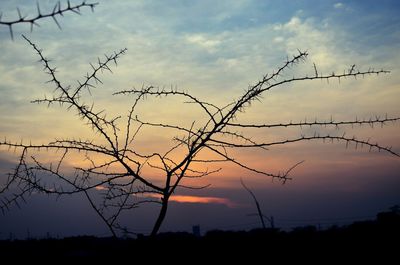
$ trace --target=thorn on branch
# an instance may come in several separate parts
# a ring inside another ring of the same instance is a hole
[[[349,75],[353,74],[354,71],[356,66],[354,63],[350,68],[348,73]]]
[[[318,77],[318,73],[317,68],[315,63],[313,63],[315,73],[315,77]]]

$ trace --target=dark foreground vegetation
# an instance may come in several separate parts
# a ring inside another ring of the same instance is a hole
[[[105,258],[135,260],[145,259],[151,261],[161,260],[169,256],[175,256],[176,261],[182,258],[189,257],[188,262],[209,257],[218,258],[257,260],[262,259],[264,264],[267,259],[276,258],[281,260],[294,259],[305,259],[323,257],[329,261],[336,260],[344,262],[349,258],[360,260],[378,259],[382,261],[396,260],[400,246],[400,215],[398,211],[378,213],[376,220],[357,222],[347,226],[330,228],[325,230],[317,230],[315,226],[300,227],[287,232],[276,229],[256,229],[249,231],[210,231],[200,238],[186,232],[170,233],[163,233],[153,238],[140,236],[136,239],[99,238],[89,236],[73,237],[61,239],[21,240],[6,240],[0,241],[0,254],[2,258],[10,258],[14,261],[23,258],[33,259],[38,258],[65,257],[74,258]]]

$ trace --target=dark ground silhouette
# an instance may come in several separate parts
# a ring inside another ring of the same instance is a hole
[[[378,213],[376,220],[356,222],[350,225],[339,227],[335,226],[324,230],[319,230],[314,226],[298,227],[289,232],[278,229],[256,229],[249,231],[208,231],[205,235],[200,237],[184,232],[161,233],[155,237],[140,236],[136,239],[99,238],[90,236],[84,236],[59,239],[4,240],[0,242],[0,254],[3,259],[8,258],[18,259],[27,258],[34,260],[43,258],[66,257],[75,259],[86,258],[104,258],[134,260],[144,259],[153,261],[162,260],[169,256],[175,256],[177,260],[187,258],[194,260],[212,258],[226,258],[230,260],[243,259],[248,261],[261,259],[263,265],[270,262],[263,262],[272,258],[282,260],[320,260],[322,265],[333,260],[344,262],[349,259],[356,260],[397,260],[400,240],[400,213],[396,211]]]

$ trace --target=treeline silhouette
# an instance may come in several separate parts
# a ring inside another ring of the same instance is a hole
[[[283,231],[278,228],[256,229],[248,231],[231,231],[215,230],[209,231],[203,236],[198,236],[185,232],[173,232],[161,233],[154,237],[139,235],[136,239],[128,238],[102,238],[91,236],[83,236],[54,239],[4,240],[0,241],[0,254],[2,258],[17,257],[25,257],[30,259],[44,257],[62,257],[77,258],[88,257],[92,258],[137,259],[148,257],[148,253],[153,253],[151,260],[157,260],[170,254],[179,252],[176,258],[189,256],[194,259],[208,257],[224,257],[229,259],[244,258],[251,260],[280,257],[280,259],[328,257],[332,259],[355,257],[361,260],[379,257],[381,259],[395,257],[400,237],[400,211],[380,212],[375,220],[359,221],[346,226],[334,226],[320,231],[316,226],[297,227],[291,231]]]

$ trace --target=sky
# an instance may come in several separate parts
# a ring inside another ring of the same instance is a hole
[[[144,1],[100,0],[93,13],[88,9],[81,9],[81,15],[69,13],[57,19],[62,30],[50,19],[39,21],[40,26],[30,31],[29,25],[15,25],[13,42],[8,29],[0,24],[0,138],[41,144],[59,138],[99,139],[73,112],[56,106],[47,107],[29,102],[35,99],[52,95],[53,87],[49,84],[35,53],[20,34],[24,34],[39,46],[57,69],[60,80],[66,84],[76,85],[91,68],[89,63],[127,47],[127,52],[112,69],[112,74],[106,72],[101,76],[103,83],[83,96],[99,110],[104,109],[110,116],[127,115],[131,101],[129,97],[112,96],[113,92],[150,85],[184,90],[208,102],[221,106],[238,98],[249,85],[254,84],[266,74],[277,70],[287,58],[301,50],[309,53],[307,61],[290,69],[284,77],[314,74],[313,62],[321,73],[341,73],[355,63],[360,70],[389,69],[391,74],[328,82],[322,81],[293,83],[268,91],[261,100],[239,115],[237,120],[249,123],[274,123],[310,120],[350,120],[400,116],[400,53],[400,2],[395,0],[323,1],[312,0],[276,1],[239,0],[235,1]],[[288,228],[298,225],[312,224],[325,226],[374,217],[376,213],[400,203],[400,159],[387,153],[349,147],[342,143],[325,143],[318,141],[273,147],[268,150],[233,150],[236,157],[248,165],[275,173],[286,170],[299,161],[306,161],[292,172],[290,181],[284,184],[225,163],[219,173],[192,182],[196,184],[212,184],[208,189],[194,190],[179,189],[172,200],[162,231],[190,231],[192,226],[200,224],[202,231],[212,229],[248,229],[261,226],[256,218],[248,215],[256,211],[252,199],[239,183],[241,177],[257,196],[266,215],[273,215],[277,226]],[[47,234],[65,236],[84,234],[107,236],[107,230],[81,195],[57,199],[34,193],[19,210],[16,206],[0,218],[0,238],[33,236],[40,237]],[[388,146],[400,153],[400,126],[398,122],[382,127],[359,127],[252,130],[248,132],[252,139],[273,141],[315,132],[352,135]],[[202,121],[201,113],[181,100],[149,99],[140,103],[137,114],[144,120],[189,125],[194,121]],[[145,129],[137,139],[135,148],[147,153],[171,147],[173,134],[153,129]],[[134,231],[148,233],[154,220],[157,206],[148,205],[124,215],[122,223]],[[16,6],[25,15],[33,16],[38,11],[31,1],[1,0],[0,7],[4,21],[17,18]],[[4,180],[16,162],[18,151],[0,148],[0,180]],[[39,1],[41,12],[51,11],[56,1]],[[41,158],[51,162],[55,154],[40,153]],[[69,160],[72,165],[83,163],[78,156]]]

